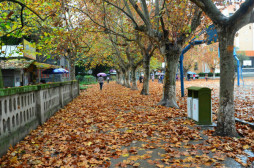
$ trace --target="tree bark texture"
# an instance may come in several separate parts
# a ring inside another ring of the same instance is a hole
[[[234,37],[235,33],[232,33],[232,30],[228,30],[229,28],[220,27],[219,29],[218,27],[218,35],[220,43],[219,42],[220,56],[220,72],[221,76],[220,81],[220,105],[218,113],[218,117],[216,132],[217,135],[226,136],[236,136],[238,135],[236,131],[235,124],[235,120],[234,113],[235,115],[234,104],[234,73],[235,75],[234,62],[233,52],[234,46]]]
[[[215,72],[215,68],[212,68],[213,74],[213,78],[214,80],[216,75]]]
[[[120,75],[119,77],[120,72],[117,71],[116,78],[116,83],[119,84],[120,84]]]
[[[126,71],[123,71],[122,76],[122,82],[123,80],[122,86],[126,86]]]
[[[72,60],[72,56],[69,60],[70,66],[70,80],[75,80],[75,63],[73,59]]]
[[[123,77],[123,73],[121,71],[119,74],[119,84],[122,85],[124,84]]]
[[[176,76],[175,76],[180,55],[180,48],[177,47],[173,49],[169,49],[169,48],[167,45],[165,54],[166,58],[166,70],[164,79],[163,94],[162,100],[157,104],[162,106],[179,108],[176,101]]]
[[[143,95],[149,95],[149,81],[150,65],[150,56],[147,52],[144,56],[143,64],[144,72],[143,87],[141,93]]]
[[[130,70],[128,70],[130,69],[126,70],[125,75],[126,82],[125,83],[125,87],[130,88],[131,88],[130,79]]]
[[[134,66],[131,67],[131,71],[132,77],[131,75],[132,85],[131,90],[138,90],[136,76],[136,67]]]

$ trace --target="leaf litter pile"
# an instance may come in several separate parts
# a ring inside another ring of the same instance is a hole
[[[253,161],[254,143],[254,131],[246,125],[237,124],[237,130],[244,136],[240,138],[234,138],[213,136],[214,128],[202,128],[195,125],[195,123],[187,118],[186,98],[180,98],[180,85],[177,81],[177,99],[180,109],[169,108],[155,105],[160,101],[162,94],[162,84],[155,82],[150,82],[150,95],[146,96],[140,95],[141,83],[138,91],[134,91],[117,84],[114,81],[109,84],[105,84],[101,92],[98,85],[94,85],[86,91],[82,92],[75,100],[56,113],[45,123],[33,131],[15,146],[10,148],[7,154],[0,159],[0,167],[161,167],[232,167],[232,162],[236,166],[251,166]],[[194,81],[186,82],[186,87],[203,85],[212,88],[213,110],[213,118],[216,119],[216,114],[218,107],[218,88],[218,81],[200,81]]]

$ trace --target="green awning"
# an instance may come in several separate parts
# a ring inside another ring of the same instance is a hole
[[[37,68],[38,69],[44,69],[55,68],[53,69],[57,68],[60,68],[60,66],[53,65],[44,63],[42,63],[34,61],[33,63]]]

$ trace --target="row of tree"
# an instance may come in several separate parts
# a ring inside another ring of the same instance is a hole
[[[200,30],[213,23],[217,29],[219,42],[220,54],[220,68],[222,77],[220,81],[220,108],[218,114],[218,124],[216,132],[218,135],[237,136],[235,125],[234,112],[234,76],[233,47],[235,33],[242,27],[247,24],[253,22],[253,11],[254,1],[250,0],[246,0],[236,12],[231,17],[225,17],[217,7],[220,6],[225,7],[227,4],[219,0],[178,0],[86,0],[66,0],[45,2],[41,0],[26,1],[8,0],[0,0],[1,14],[3,18],[1,21],[1,36],[14,36],[33,35],[35,41],[38,45],[38,53],[45,56],[52,57],[64,56],[68,59],[71,65],[71,78],[75,79],[75,64],[82,64],[91,67],[101,64],[106,64],[115,68],[119,75],[119,81],[124,85],[133,89],[137,89],[135,73],[138,67],[142,65],[144,70],[144,82],[141,94],[149,95],[149,83],[150,65],[152,56],[159,60],[165,60],[166,64],[165,80],[163,88],[163,96],[161,100],[158,104],[165,106],[178,108],[176,101],[176,83],[175,75],[180,55],[183,48]],[[129,79],[130,73],[134,75]]]

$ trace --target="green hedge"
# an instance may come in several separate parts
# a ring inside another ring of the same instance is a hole
[[[80,84],[86,85],[93,84],[97,82],[96,79],[96,77],[90,75],[88,76],[89,75],[83,76],[80,75],[76,76],[76,79],[79,80]]]
[[[17,94],[22,93],[33,91],[37,90],[38,88],[39,87],[35,85],[31,85],[29,86],[18,87],[6,88],[0,89],[0,96],[5,96]]]
[[[206,74],[208,74],[208,77],[213,77],[213,73],[199,73],[199,75],[198,73],[199,77],[205,77]],[[220,75],[220,73],[215,73],[215,76],[219,77]]]
[[[85,90],[89,87],[83,85],[80,85],[80,90]]]
[[[116,76],[111,75],[111,77],[110,77],[112,81],[115,81],[116,80]]]
[[[63,82],[57,82],[45,84],[32,85],[24,86],[17,87],[7,88],[0,89],[0,97],[3,96],[9,96],[11,95],[24,93],[38,90],[61,86],[69,84],[75,83],[78,81],[67,81]]]

